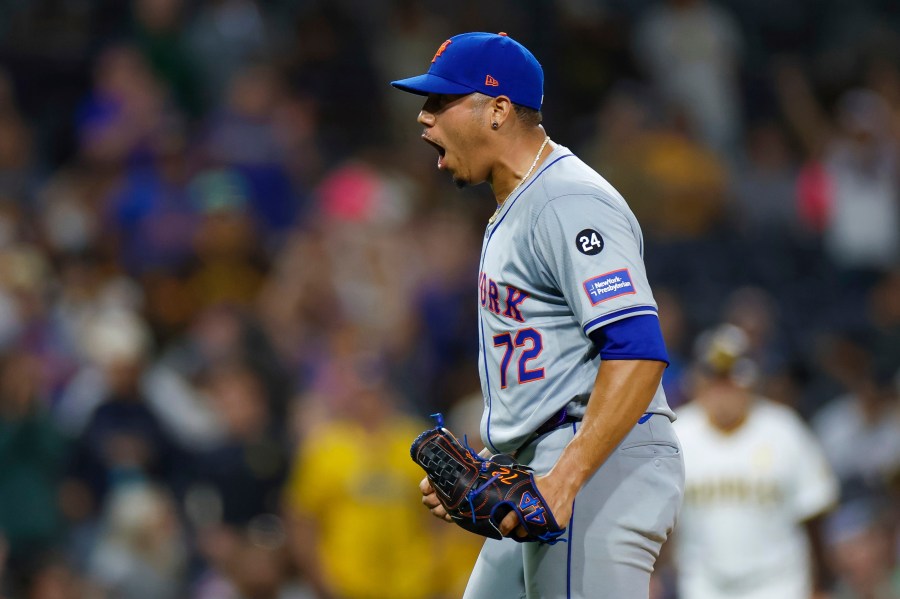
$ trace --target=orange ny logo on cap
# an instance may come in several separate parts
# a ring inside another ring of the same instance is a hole
[[[500,85],[499,81],[495,79],[495,78],[488,74],[486,77],[485,81],[485,85],[487,86],[491,86],[496,87]]]
[[[440,57],[447,47],[453,41],[450,39],[448,39],[440,45],[440,46],[431,61],[433,63]]]

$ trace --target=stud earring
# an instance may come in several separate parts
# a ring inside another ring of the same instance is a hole
[[[491,126],[492,126],[492,129],[496,130],[499,128],[499,124],[497,122],[493,122]]]

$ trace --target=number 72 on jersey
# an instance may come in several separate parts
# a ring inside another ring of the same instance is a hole
[[[516,372],[518,385],[544,379],[544,367],[529,368],[528,362],[538,358],[543,349],[543,344],[540,332],[533,328],[524,328],[516,331],[493,335],[494,348],[503,348],[503,355],[500,362],[500,383],[501,389],[507,388],[509,380],[508,369],[516,353],[518,355]]]

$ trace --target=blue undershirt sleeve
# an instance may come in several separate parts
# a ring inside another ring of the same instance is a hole
[[[659,323],[658,317],[654,315],[637,315],[628,318],[622,319],[596,329],[590,333],[590,337],[603,360],[651,360],[664,362],[668,365],[669,361]]]

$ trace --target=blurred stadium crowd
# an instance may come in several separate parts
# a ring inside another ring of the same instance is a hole
[[[900,597],[900,379],[900,15],[887,1],[519,0],[440,2],[433,0],[37,0],[0,5],[0,598],[420,599],[460,596],[478,541],[436,521],[419,504],[418,471],[407,448],[433,411],[444,411],[457,433],[476,437],[481,402],[476,369],[475,286],[481,233],[492,208],[489,189],[458,192],[435,170],[433,151],[418,140],[418,99],[391,91],[388,80],[420,72],[443,39],[466,30],[505,31],[531,48],[546,68],[544,123],[554,141],[569,146],[620,189],[644,225],[647,261],[672,361],[663,379],[673,406],[690,402],[693,341],[708,328],[727,321],[745,329],[762,376],[760,393],[796,408],[817,435],[841,482],[841,502],[827,522],[825,538],[835,599]],[[674,597],[666,566],[658,596]]]

